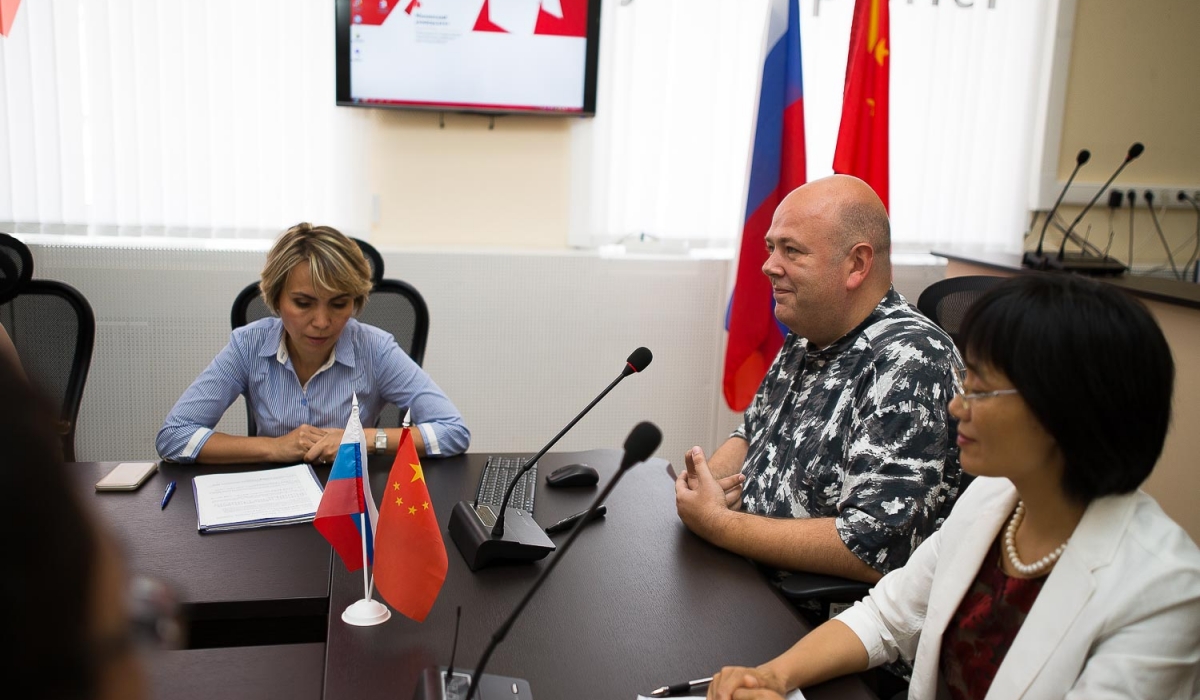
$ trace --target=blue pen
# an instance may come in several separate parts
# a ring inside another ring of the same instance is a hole
[[[176,489],[176,481],[171,481],[167,486],[161,502],[160,509],[165,509]]]

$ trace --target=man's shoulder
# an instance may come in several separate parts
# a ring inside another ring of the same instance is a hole
[[[916,354],[927,358],[931,355],[949,358],[957,354],[953,341],[945,331],[909,303],[901,296],[893,291],[879,304],[876,320],[865,329],[863,335],[872,349],[879,354],[895,355]]]

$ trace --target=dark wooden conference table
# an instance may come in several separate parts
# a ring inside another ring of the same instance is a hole
[[[259,465],[212,468],[167,464],[135,493],[95,493],[92,486],[114,463],[73,464],[80,485],[124,547],[131,571],[158,576],[175,587],[185,608],[204,633],[198,648],[159,653],[148,662],[156,697],[189,698],[411,698],[421,669],[449,663],[457,605],[463,610],[456,666],[473,668],[491,636],[555,554],[534,564],[496,566],[471,573],[445,529],[454,503],[472,499],[486,453],[425,462],[426,480],[441,524],[450,562],[446,582],[428,618],[421,624],[397,614],[381,626],[358,628],[341,622],[341,612],[362,595],[362,574],[347,572],[314,528],[305,525],[205,535],[197,534],[191,476],[205,472],[263,468]],[[749,561],[709,545],[685,530],[674,511],[674,485],[665,460],[653,459],[628,471],[607,501],[608,515],[586,527],[489,662],[488,672],[527,679],[536,698],[633,698],[663,684],[706,676],[726,664],[755,665],[784,651],[809,629]],[[543,526],[585,509],[616,470],[620,450],[546,454],[540,462],[534,517]],[[578,489],[547,489],[543,476],[562,464],[588,463],[601,473],[601,486]],[[808,698],[874,698],[858,678],[848,677],[805,690]],[[371,460],[372,492],[382,494],[390,462]],[[164,488],[173,479],[179,486],[167,510],[158,509]],[[325,630],[312,631],[314,619],[328,617]],[[551,538],[561,546],[569,532]]]

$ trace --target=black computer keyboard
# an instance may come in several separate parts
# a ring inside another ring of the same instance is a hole
[[[476,505],[490,505],[497,512],[503,501],[505,492],[513,478],[520,470],[527,458],[514,457],[490,456],[481,476],[476,497]],[[532,514],[534,505],[534,494],[538,468],[536,462],[519,480],[510,498],[508,506]]]

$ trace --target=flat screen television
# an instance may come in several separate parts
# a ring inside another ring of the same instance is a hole
[[[498,114],[536,114],[590,116],[595,114],[601,0],[336,0],[337,105]]]

